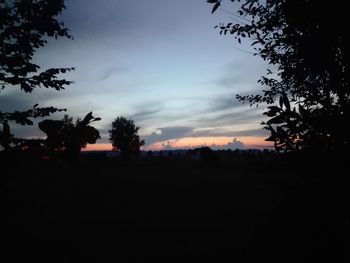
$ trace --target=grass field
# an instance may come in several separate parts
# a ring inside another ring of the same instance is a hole
[[[49,165],[44,162],[26,167],[22,165],[14,166],[2,181],[1,196],[2,207],[1,212],[2,238],[4,242],[2,256],[9,258],[5,262],[192,262],[255,262],[265,260],[276,262],[315,262],[321,259],[337,262],[349,262],[349,213],[346,187],[335,189],[316,180],[312,183],[282,166],[271,165],[255,160],[236,160],[209,166],[197,161],[183,160],[147,160],[125,163],[114,160],[93,160],[87,159],[70,168]]]

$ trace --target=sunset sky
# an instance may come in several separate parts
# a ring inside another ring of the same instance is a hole
[[[67,9],[63,12],[60,18],[71,31],[75,40],[62,39],[49,41],[47,46],[37,51],[35,60],[43,69],[51,67],[76,67],[75,71],[63,76],[76,82],[63,91],[37,89],[31,94],[8,88],[0,93],[0,106],[3,111],[28,109],[39,102],[41,106],[53,106],[65,108],[70,116],[82,117],[92,110],[94,116],[103,118],[93,126],[99,129],[102,139],[94,146],[87,149],[111,149],[108,139],[108,131],[114,118],[121,115],[133,119],[140,128],[140,134],[146,142],[144,149],[158,149],[185,148],[206,145],[216,148],[256,148],[267,144],[263,140],[267,135],[261,124],[263,108],[251,108],[236,101],[235,94],[256,93],[261,89],[257,83],[258,78],[265,73],[266,65],[261,59],[249,53],[253,51],[248,41],[240,45],[231,37],[220,36],[215,26],[222,22],[235,22],[240,19],[225,11],[230,9],[229,5],[211,15],[212,6],[201,0],[71,0],[66,2]],[[17,136],[28,137],[40,137],[44,135],[36,126],[28,127],[17,126],[14,131]],[[55,114],[51,119],[60,119],[63,115]]]

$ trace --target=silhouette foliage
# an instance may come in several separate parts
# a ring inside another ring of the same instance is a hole
[[[290,151],[309,150],[317,152],[341,151],[349,147],[350,133],[350,128],[344,124],[348,122],[350,116],[349,59],[349,24],[347,20],[347,8],[345,2],[330,3],[326,1],[306,0],[273,0],[269,1],[247,0],[230,0],[239,5],[236,17],[237,23],[219,24],[220,34],[231,34],[240,44],[242,38],[250,38],[256,55],[260,55],[266,61],[277,68],[276,72],[267,69],[267,74],[260,79],[259,83],[267,88],[262,94],[237,96],[238,100],[255,104],[265,103],[274,105],[268,106],[265,113],[270,119],[264,124],[266,129],[271,132],[271,136],[265,140],[274,142],[277,151]],[[210,0],[206,2],[214,4],[213,13],[221,4],[222,0]],[[337,14],[330,19],[329,14]]]
[[[144,145],[144,141],[140,139],[138,133],[139,127],[136,127],[133,120],[126,118],[122,116],[116,118],[112,123],[112,128],[113,129],[109,130],[110,138],[113,147],[121,152],[121,156],[125,159],[129,159],[133,155],[138,154],[140,150],[140,147]]]
[[[74,124],[73,119],[66,114],[62,120],[45,120],[39,123],[39,128],[47,134],[47,138],[44,144],[54,151],[63,153],[64,157],[67,159],[72,160],[76,159],[79,155],[81,148],[85,148],[88,143],[93,144],[97,141],[100,137],[99,131],[90,125],[92,122],[101,120],[100,118],[96,118],[92,116],[92,111],[85,116],[83,120],[78,119]]]
[[[75,69],[73,68],[51,68],[40,71],[40,66],[32,62],[33,56],[37,49],[45,46],[49,37],[57,38],[62,37],[72,38],[64,24],[58,21],[55,17],[60,14],[65,7],[64,0],[54,0],[50,1],[42,0],[16,0],[12,1],[0,1],[0,88],[4,89],[9,87],[18,88],[27,93],[31,93],[36,88],[44,87],[58,90],[62,90],[67,85],[73,84],[72,82],[65,79],[60,79],[58,75]],[[9,122],[15,122],[22,125],[33,125],[33,118],[49,116],[49,115],[58,111],[64,111],[64,109],[58,109],[54,107],[46,107],[40,108],[37,103],[33,108],[23,112],[18,111],[12,112],[2,112],[0,108],[0,124],[2,128],[0,143],[5,149],[9,149],[11,145],[20,141],[11,136],[7,136],[10,131],[10,126]]]

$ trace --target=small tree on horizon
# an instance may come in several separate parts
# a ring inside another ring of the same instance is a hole
[[[121,116],[116,118],[112,123],[112,128],[109,132],[110,137],[109,139],[112,144],[113,148],[120,151],[123,159],[128,159],[132,156],[140,152],[140,147],[145,144],[144,140],[140,140],[138,133],[139,127],[135,126],[134,121]]]

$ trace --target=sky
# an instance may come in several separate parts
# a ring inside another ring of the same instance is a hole
[[[73,117],[83,117],[92,110],[94,116],[103,119],[93,124],[100,132],[102,138],[94,145],[89,145],[87,149],[111,150],[108,139],[112,121],[120,115],[133,119],[140,128],[139,133],[146,143],[143,150],[152,150],[182,148],[190,148],[206,145],[216,149],[255,148],[268,145],[264,140],[268,135],[261,124],[263,107],[257,108],[238,102],[235,98],[236,94],[258,93],[261,89],[257,81],[259,77],[265,74],[267,66],[262,59],[251,54],[253,50],[248,41],[238,44],[231,36],[221,36],[215,26],[222,22],[236,22],[238,18],[228,13],[227,10],[234,11],[231,6],[224,6],[211,15],[211,5],[202,0],[70,0],[65,2],[67,9],[58,17],[72,33],[74,40],[64,39],[50,40],[46,46],[35,53],[34,62],[40,65],[43,69],[53,67],[76,67],[74,72],[66,73],[63,77],[74,81],[74,84],[61,91],[46,89],[37,89],[29,95],[16,89],[8,88],[0,93],[0,106],[3,111],[27,109],[39,102],[41,106],[51,106],[67,108],[67,114]],[[17,126],[14,131],[17,136],[32,138],[45,136],[35,127],[22,127]],[[50,119],[60,119],[63,115],[55,114]]]

